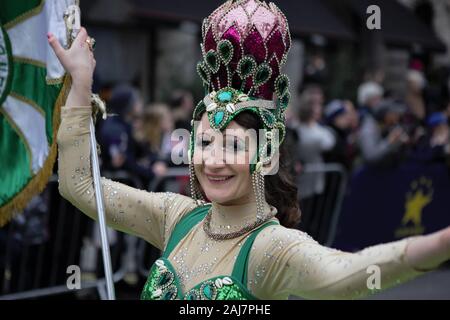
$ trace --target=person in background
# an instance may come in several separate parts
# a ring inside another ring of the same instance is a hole
[[[316,102],[312,96],[308,95],[302,95],[299,107],[299,114],[300,124],[297,129],[299,138],[298,153],[298,157],[303,165],[320,165],[324,163],[322,153],[331,150],[334,146],[336,141],[332,132],[316,120],[314,110],[314,106]],[[304,199],[315,195],[320,194],[324,191],[325,183],[325,176],[321,173],[308,173],[299,176],[300,196]]]
[[[426,163],[435,162],[441,162],[450,164],[450,133],[447,115],[443,112],[434,112],[427,118],[427,134],[422,137],[415,146],[413,154],[413,159]]]
[[[425,120],[426,116],[426,107],[423,92],[425,88],[426,84],[426,80],[422,72],[415,70],[409,70],[406,77],[407,89],[406,87],[405,101],[412,116],[419,122]]]
[[[405,147],[409,141],[409,138],[405,131],[400,125],[401,116],[405,110],[404,106],[392,100],[384,100],[371,112],[365,116],[359,132],[358,140],[361,153],[364,162],[370,166],[383,167],[389,167],[393,165],[398,164],[405,154]]]
[[[356,149],[350,151],[352,158],[356,158],[358,152],[359,152],[357,144],[357,141],[358,131],[360,127],[360,119],[359,114],[354,104],[349,100],[345,100],[344,104],[346,108],[348,117],[349,119],[350,133],[348,137],[350,145]]]
[[[101,123],[99,134],[99,139],[102,149],[102,165],[104,169],[112,171],[124,170],[141,178],[146,179],[151,179],[154,175],[146,168],[139,165],[136,160],[136,142],[133,136],[133,123],[135,119],[141,117],[143,112],[143,102],[138,90],[127,84],[120,84],[112,90],[108,106],[108,110],[111,115],[106,120]]]
[[[300,125],[300,120],[298,116],[298,104],[291,104],[289,108],[285,111],[286,127],[286,142],[285,140],[286,145],[289,145],[288,149],[294,151],[293,154],[291,168],[291,173],[295,176],[300,175],[303,168],[303,165],[300,159],[299,155],[297,151],[299,143],[299,131],[298,129]]]
[[[298,108],[298,104],[291,104],[289,108],[286,110],[285,115],[286,123],[286,127],[290,128],[295,130],[300,125],[300,121],[298,115],[299,113]]]
[[[384,90],[378,83],[369,81],[361,84],[358,89],[357,96],[360,115],[360,119],[363,123],[365,117],[373,115],[373,112],[376,106],[381,102],[383,98]]]
[[[433,148],[437,147],[442,150],[441,154],[445,155],[448,159],[450,152],[450,133],[448,121],[448,117],[444,113],[440,112],[436,112],[431,114],[429,118],[427,123],[431,130],[431,134],[430,145]]]
[[[327,64],[322,48],[321,49],[319,45],[314,51],[307,59],[304,70],[304,74],[305,82],[316,83],[325,83],[327,79],[328,75],[328,71]]]
[[[109,102],[111,98],[112,92],[114,88],[115,87],[113,83],[109,82],[105,83],[102,83],[100,87],[99,88],[98,93],[101,99],[109,106]]]
[[[403,128],[407,131],[409,136],[410,136],[412,145],[417,144],[419,140],[424,136],[426,140],[426,119],[428,114],[427,110],[433,106],[437,97],[431,95],[431,90],[429,90],[428,98],[428,105],[424,95],[426,86],[426,80],[422,72],[418,70],[409,70],[406,77],[407,83],[406,93],[404,99],[407,109],[402,118],[402,122]]]
[[[137,140],[141,150],[138,159],[139,163],[153,171],[155,175],[160,176],[164,175],[167,171],[167,168],[170,163],[172,146],[170,137],[174,127],[172,115],[168,107],[164,104],[155,103],[147,106],[143,116],[140,120],[141,124],[135,133],[136,140]]]
[[[350,126],[352,130],[352,131],[356,131],[359,127],[360,125],[360,121],[359,114],[353,102],[349,100],[344,100],[345,103],[344,104],[347,110],[347,113],[349,117]]]
[[[325,108],[324,117],[325,115],[325,123],[334,135],[336,142],[332,149],[324,153],[324,158],[325,162],[342,164],[347,170],[351,169],[354,156],[354,141],[351,137],[354,124],[354,120],[352,110],[354,110],[353,104],[349,101],[339,100],[332,100]]]
[[[170,98],[169,105],[171,108],[175,124],[175,128],[182,128],[188,130],[192,129],[191,128],[190,120],[190,116],[194,109],[194,99],[192,93],[186,90],[175,90]]]
[[[323,111],[323,107],[325,99],[324,93],[322,88],[320,85],[316,84],[310,84],[305,87],[305,88],[301,96],[306,97],[309,99],[312,105],[313,113],[313,118],[316,122],[320,122],[322,121]]]

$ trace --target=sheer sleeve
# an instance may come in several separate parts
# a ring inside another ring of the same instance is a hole
[[[106,219],[108,226],[120,231],[140,237],[162,250],[165,246],[172,229],[182,216],[200,204],[189,197],[169,192],[163,193],[148,192],[130,187],[126,185],[102,178],[102,188],[105,207]],[[62,196],[84,213],[93,219],[97,219],[96,206],[93,182],[91,171],[89,127],[91,112],[91,107],[62,107],[62,119],[57,138],[59,151],[58,165],[59,183],[59,190]]]
[[[353,299],[363,297],[413,278],[423,273],[409,266],[404,259],[406,248],[411,238],[370,247],[355,253],[350,253],[322,246],[305,233],[297,230],[277,226],[266,228],[255,241],[254,249],[250,255],[249,270],[249,287],[254,294],[263,299],[286,299],[290,295],[311,299]],[[380,280],[378,284],[374,279],[378,274]]]

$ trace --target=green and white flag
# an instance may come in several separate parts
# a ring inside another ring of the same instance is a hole
[[[43,190],[52,172],[56,156],[56,136],[59,123],[61,105],[65,102],[70,80],[54,54],[47,40],[47,33],[52,32],[64,46],[67,42],[65,23],[63,17],[65,9],[75,1],[69,0],[0,0],[0,198],[0,226],[6,224],[14,214],[20,212],[32,197]]]

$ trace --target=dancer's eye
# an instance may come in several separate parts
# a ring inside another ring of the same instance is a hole
[[[245,149],[245,146],[243,142],[236,137],[231,137],[227,139],[226,144],[226,148],[229,149],[230,149],[236,152],[241,151]]]
[[[204,148],[211,144],[211,143],[213,139],[210,138],[205,136],[201,136],[200,138],[199,136],[197,140],[196,138],[196,145],[202,148]]]
[[[202,139],[201,142],[202,147],[204,147],[208,146],[211,142],[210,140]]]
[[[209,145],[211,142],[212,141],[208,140],[200,138],[201,139],[197,139],[197,141],[196,145],[203,148]]]

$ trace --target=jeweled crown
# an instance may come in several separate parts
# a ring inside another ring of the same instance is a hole
[[[241,112],[248,111],[256,115],[261,119],[266,138],[272,142],[279,141],[278,145],[271,146],[272,154],[285,139],[285,111],[288,106],[290,98],[288,76],[281,73],[281,69],[285,62],[291,45],[291,39],[286,17],[275,4],[257,0],[230,0],[218,8],[203,22],[201,47],[203,55],[203,60],[197,64],[197,70],[207,91],[205,96],[197,105],[193,113],[193,120],[199,120],[202,114],[206,111],[211,128],[221,131]],[[266,157],[267,143],[262,143],[259,147],[256,157],[257,161],[263,161],[270,160],[270,156]],[[192,129],[188,158],[191,159],[194,151],[194,127]],[[250,165],[250,173],[262,166]]]
[[[226,87],[231,87],[256,98],[271,100],[275,92],[279,98],[284,94],[288,85],[287,75],[282,75],[280,70],[285,61],[291,45],[291,39],[287,19],[275,4],[257,0],[239,0],[237,1],[228,1],[215,10],[209,17],[204,20],[202,28],[202,47],[203,60],[197,65],[197,70],[205,86],[210,92],[219,90]]]

